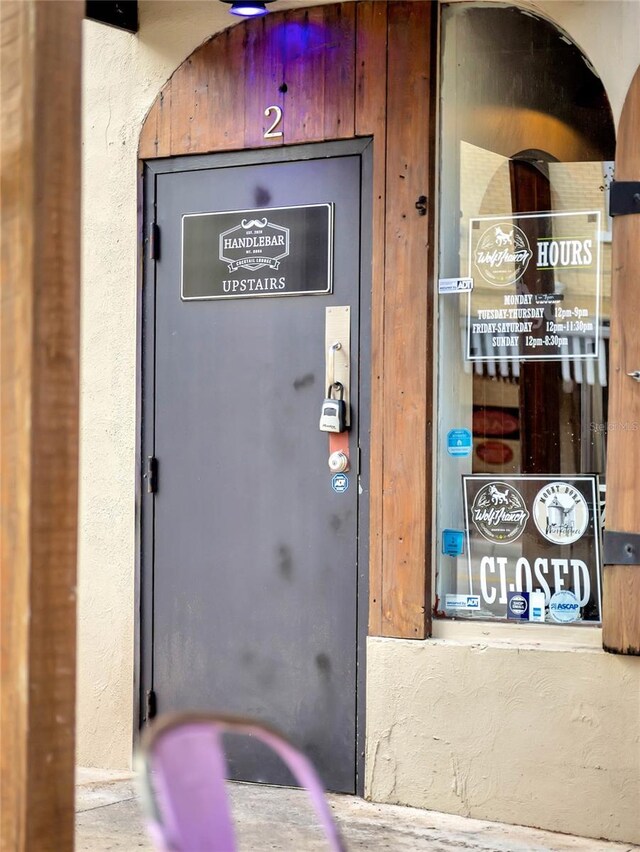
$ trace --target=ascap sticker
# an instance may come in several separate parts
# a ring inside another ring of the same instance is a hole
[[[333,241],[333,204],[316,204],[302,206],[186,214],[182,217],[182,270],[181,295],[183,300],[198,300],[330,293],[332,289]]]
[[[601,283],[600,237],[601,211],[553,212],[470,218],[468,275],[477,281],[468,298],[466,359],[471,361],[494,360],[529,360],[596,359],[599,355]]]
[[[488,541],[496,543],[504,543],[517,540],[524,531],[529,515],[521,495],[515,487],[500,481],[492,481],[483,486],[475,495],[470,510],[471,519],[478,532]]]
[[[508,600],[516,594],[543,593],[547,621],[575,620],[600,621],[601,599],[600,519],[597,497],[597,477],[593,475],[559,476],[531,475],[505,475],[501,477],[474,474],[462,476],[466,524],[469,594],[480,596],[479,613],[488,616],[517,617],[513,607],[508,610]],[[577,608],[549,606],[558,592],[570,592],[577,602]],[[534,620],[546,620],[543,613]],[[522,603],[516,598],[515,609]]]
[[[570,623],[579,620],[580,616],[580,604],[576,595],[570,591],[562,590],[555,593],[551,598],[549,604],[549,613],[552,620],[561,623]]]

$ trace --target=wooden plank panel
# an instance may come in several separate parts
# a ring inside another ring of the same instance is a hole
[[[425,523],[426,527],[425,556],[425,636],[432,636],[432,617],[436,609],[435,582],[433,562],[434,552],[434,494],[433,487],[435,467],[434,448],[435,440],[434,436],[435,386],[433,358],[434,354],[436,302],[435,288],[436,252],[435,225],[435,208],[437,201],[435,190],[437,162],[436,157],[438,128],[436,119],[438,96],[437,84],[439,55],[438,48],[438,24],[440,9],[438,3],[431,3],[426,48],[429,63],[428,102],[424,107],[428,115],[428,130],[426,134],[428,183],[426,195],[430,206],[427,225],[428,233],[426,311],[426,342],[427,352],[425,402],[426,453],[425,458]]]
[[[244,90],[242,83],[244,76],[244,28],[237,26],[224,31],[197,50],[185,60],[171,78],[171,155],[241,148],[244,141],[242,116],[244,108]]]
[[[30,421],[30,386],[25,387],[17,378],[24,376],[23,383],[30,383],[31,307],[31,287],[18,292],[10,285],[32,275],[32,262],[29,249],[33,239],[31,219],[20,215],[20,206],[32,196],[34,183],[33,165],[27,153],[33,145],[33,131],[22,112],[31,95],[32,58],[28,49],[30,7],[17,1],[0,5],[2,44],[0,81],[1,89],[2,197],[2,323],[0,340],[2,397],[0,445],[2,520],[0,548],[2,557],[0,612],[1,659],[0,726],[1,739],[0,764],[3,782],[0,786],[0,836],[2,849],[19,849],[26,822],[26,797],[23,790],[28,781],[27,764],[29,644],[24,618],[29,609],[29,505],[30,435],[21,425]],[[15,563],[15,571],[6,569]]]
[[[2,653],[1,738],[2,803],[1,848],[73,850],[74,820],[75,624],[78,390],[81,21],[82,3],[21,1],[0,3],[2,22],[2,186],[3,190],[1,379],[2,385],[1,434],[2,565],[1,624]]]
[[[172,126],[172,82],[170,80],[160,93],[158,100],[157,123],[156,139],[155,143],[156,151],[155,156],[160,157],[170,156],[171,152]]]
[[[202,51],[202,61],[200,65],[201,87],[207,86],[207,132],[201,132],[197,147],[192,149],[192,153],[242,149],[244,142],[244,129],[242,117],[244,112],[244,89],[242,83],[245,77],[245,45],[246,33],[242,25],[236,25],[220,34],[205,45]]]
[[[428,195],[429,180],[430,98],[430,29],[432,8],[430,3],[395,2],[389,4],[387,134],[385,301],[383,495],[384,544],[382,635],[421,638],[427,634],[429,614],[426,610],[427,578],[427,457],[427,395],[431,365],[427,365],[429,217],[419,215],[414,206],[419,195]]]
[[[637,329],[637,318],[640,314],[640,288],[638,284],[638,270],[640,266],[640,214],[615,217],[613,221],[612,297],[609,383],[610,387],[608,424],[640,424],[640,384],[626,374],[640,369],[640,340]],[[640,533],[640,431],[620,426],[608,432],[606,526],[611,530]],[[616,653],[640,655],[640,566],[606,566],[604,570],[603,591],[603,645],[605,650]],[[636,72],[627,96],[621,117],[617,145],[615,179],[621,181],[640,181],[640,67]]]
[[[144,120],[138,143],[138,157],[141,159],[149,159],[158,156],[157,151],[159,101],[157,98],[152,105]]]
[[[387,57],[387,2],[365,2],[357,4],[356,41],[356,136],[374,136],[372,235],[372,247],[371,387],[370,494],[370,565],[369,588],[369,634],[380,635],[382,628],[382,544],[383,522],[382,479],[382,446],[384,415],[383,355],[384,351],[384,299],[386,158],[385,153]]]
[[[199,153],[208,150],[212,134],[212,128],[217,128],[224,141],[231,145],[240,134],[232,132],[238,122],[232,124],[225,120],[229,114],[217,108],[219,100],[225,103],[226,99],[220,93],[220,89],[225,87],[222,80],[218,86],[215,81],[219,75],[212,75],[212,70],[220,66],[216,61],[222,52],[223,60],[233,47],[232,43],[234,30],[225,32],[221,41],[211,40],[192,54],[191,60],[192,64],[190,76],[191,88],[185,95],[190,100],[189,125],[190,153]],[[229,124],[231,124],[232,139],[228,141]],[[236,45],[242,51],[242,45]]]
[[[284,116],[285,143],[290,144],[319,140],[323,138],[323,126],[325,50],[329,36],[324,29],[324,9],[319,6],[301,11],[289,11],[285,17],[285,41],[284,76],[287,87]]]
[[[172,83],[171,78],[161,90],[146,117],[144,121],[139,140],[138,155],[140,159],[148,159],[171,156],[171,121],[172,117],[171,104],[171,93]]]
[[[265,110],[272,105],[284,110],[285,96],[281,89],[284,79],[284,30],[281,16],[270,15],[251,22],[247,28],[246,51],[246,62],[244,80],[245,113],[244,118],[244,147],[249,148],[282,146],[284,135],[266,139],[264,135],[273,123],[276,117],[273,113],[266,117]],[[284,123],[281,121],[274,131],[284,133]]]
[[[170,82],[171,86],[171,98],[170,147],[171,155],[179,151],[185,153],[192,153],[191,138],[191,128],[193,117],[193,109],[194,99],[193,95],[195,83],[194,66],[194,55],[192,54],[182,64],[172,77]],[[202,129],[206,136],[211,135],[208,127]]]
[[[216,120],[214,112],[214,95],[211,89],[211,82],[208,70],[212,48],[212,42],[210,41],[192,55],[190,74],[191,79],[189,121],[190,127],[189,131],[190,147],[191,152],[199,152],[208,144],[209,129]]]
[[[386,126],[387,47],[387,11],[388,3],[384,0],[357,3],[356,36],[356,119],[355,136],[383,134]],[[384,155],[385,137],[377,138],[377,147]]]
[[[352,138],[354,134],[355,44],[355,6],[337,4],[269,16],[237,25],[219,34],[193,53],[175,72],[149,113],[141,133],[139,152],[141,158],[263,147],[336,138]],[[274,119],[265,115],[266,108],[275,105],[283,109],[283,120],[275,130],[283,132],[282,136],[265,139],[264,134]],[[244,114],[244,123],[237,118]]]
[[[324,120],[323,135],[325,139],[352,138],[355,134],[355,37],[356,3],[347,3],[326,8],[325,25],[331,34],[331,46],[325,57],[325,80],[324,84],[325,98],[323,109]]]
[[[284,111],[285,145],[336,138],[350,138],[354,135],[355,55],[355,9],[337,5],[317,6],[298,12],[288,12],[285,21],[285,50],[284,69],[287,88]]]
[[[246,29],[240,25],[223,32],[200,47],[178,68],[160,93],[145,120],[140,136],[139,155],[141,159],[196,153],[241,149],[244,145],[244,122],[238,118],[244,111],[244,72]]]

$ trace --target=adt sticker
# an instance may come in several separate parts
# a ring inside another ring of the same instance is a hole
[[[472,435],[470,430],[462,428],[449,430],[447,434],[447,451],[451,456],[458,457],[466,457],[471,454],[472,446]]]
[[[344,493],[348,489],[349,481],[347,476],[343,473],[336,473],[332,478],[332,486],[333,490],[337,493]]]
[[[462,609],[463,610],[480,610],[480,597],[476,595],[446,594],[445,599],[445,609],[450,610]]]
[[[438,290],[439,294],[449,293],[470,292],[473,290],[473,278],[440,278],[438,281]]]
[[[464,553],[464,532],[460,530],[444,529],[442,535],[442,553],[454,557]]]

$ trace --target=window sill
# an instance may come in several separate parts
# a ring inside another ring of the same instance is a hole
[[[525,624],[456,619],[433,619],[431,640],[440,640],[457,642],[463,644],[484,645],[496,647],[522,647],[545,650],[575,650],[602,651],[602,626],[577,626],[546,624]]]

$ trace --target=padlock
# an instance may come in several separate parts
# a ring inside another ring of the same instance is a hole
[[[345,431],[346,411],[346,405],[343,398],[344,394],[344,388],[341,382],[335,382],[328,388],[327,397],[323,402],[319,428],[320,430],[325,432],[340,433]],[[332,390],[338,395],[338,398],[332,398]]]

